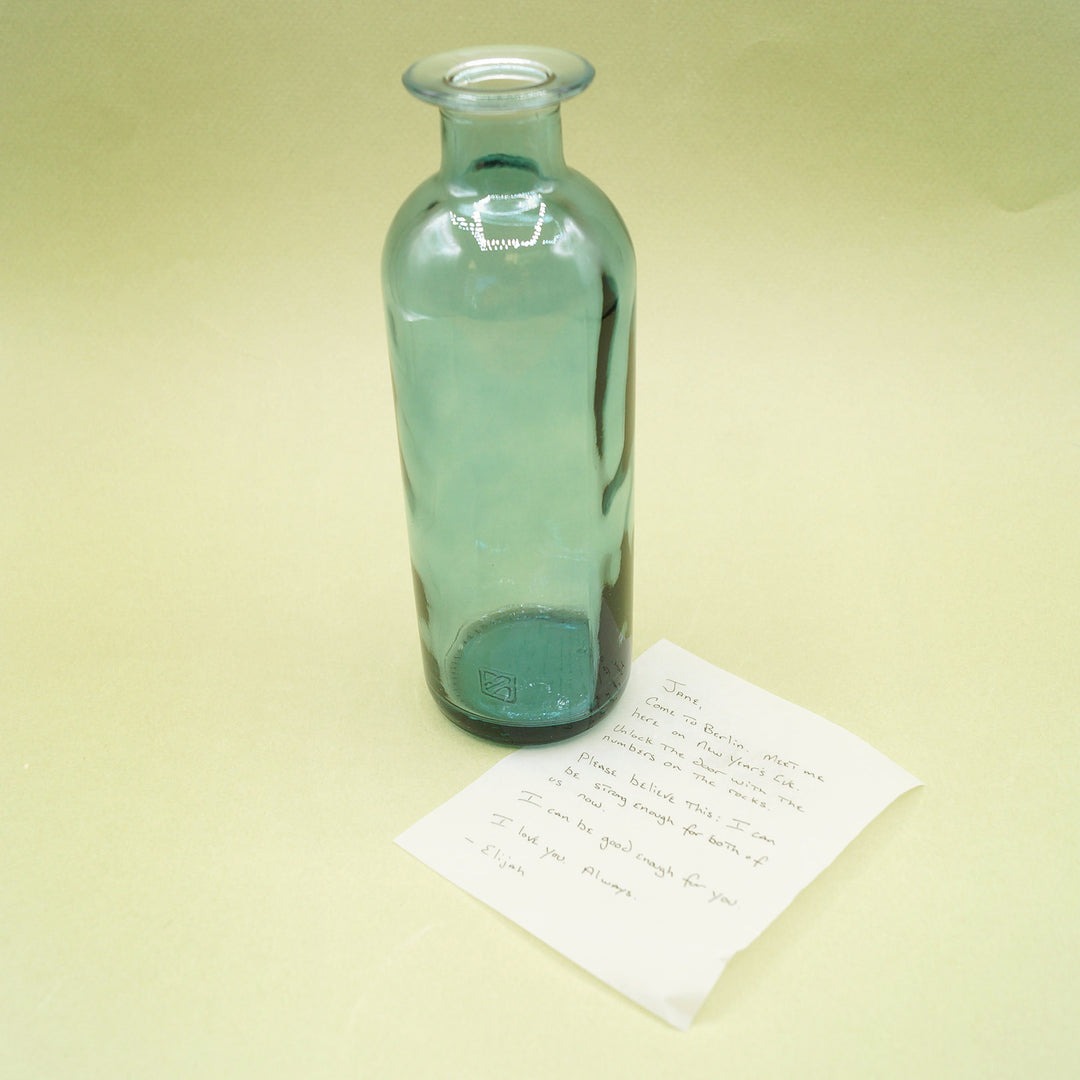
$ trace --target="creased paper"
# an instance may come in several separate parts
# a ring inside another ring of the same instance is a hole
[[[919,781],[850,732],[709,664],[665,640],[635,660],[627,690],[613,712],[589,732],[561,744],[516,751],[397,838],[401,846],[466,891],[495,908],[599,978],[678,1028],[686,1030],[731,956],[751,943],[878,813]]]

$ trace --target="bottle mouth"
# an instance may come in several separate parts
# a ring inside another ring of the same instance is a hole
[[[539,46],[490,46],[455,50],[434,55],[414,63],[402,76],[406,88],[417,97],[451,111],[466,112],[510,112],[541,108],[556,104],[584,90],[592,80],[595,71],[587,61],[573,53]]]
[[[555,79],[555,73],[546,66],[534,60],[503,57],[470,60],[455,66],[444,77],[444,81],[451,89],[484,92],[499,92],[529,90],[545,86]]]

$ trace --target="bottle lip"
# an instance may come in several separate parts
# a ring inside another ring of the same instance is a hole
[[[594,69],[587,60],[571,52],[542,46],[499,45],[464,48],[435,54],[418,61],[408,68],[402,78],[405,87],[418,98],[451,111],[469,113],[503,113],[536,109],[554,105],[583,91],[592,81]]]

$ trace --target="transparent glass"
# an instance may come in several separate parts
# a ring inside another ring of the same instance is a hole
[[[468,731],[509,744],[544,743],[567,737],[593,725],[619,697],[629,673],[631,635],[634,258],[629,236],[616,210],[599,189],[563,161],[559,103],[588,86],[593,69],[579,57],[548,48],[497,47],[442,54],[414,64],[403,78],[410,91],[441,108],[442,168],[409,196],[392,223],[383,254],[383,286],[419,629],[428,687],[445,714]]]

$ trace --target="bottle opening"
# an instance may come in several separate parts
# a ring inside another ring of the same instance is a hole
[[[453,88],[485,92],[500,92],[540,88],[555,80],[555,73],[541,63],[525,59],[505,58],[485,58],[462,63],[451,69],[445,77],[446,83]]]
[[[407,89],[421,99],[455,112],[498,113],[537,109],[555,105],[585,89],[593,77],[593,67],[580,56],[561,50],[539,46],[497,45],[460,49],[430,56],[413,64],[402,77]]]

